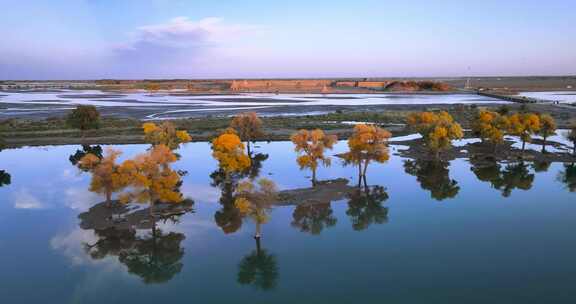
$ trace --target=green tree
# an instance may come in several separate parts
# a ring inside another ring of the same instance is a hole
[[[84,137],[84,131],[91,129],[95,129],[99,128],[100,124],[100,114],[96,107],[91,105],[79,105],[76,109],[72,110],[66,117],[66,123],[69,127],[79,129]]]

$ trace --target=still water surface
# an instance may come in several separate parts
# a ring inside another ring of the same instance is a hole
[[[574,303],[576,299],[576,202],[574,168],[560,164],[507,164],[481,169],[462,159],[438,165],[393,156],[387,164],[372,164],[368,171],[368,183],[376,189],[370,199],[359,200],[349,197],[311,207],[280,206],[273,209],[270,221],[264,225],[260,252],[253,237],[256,226],[249,219],[236,219],[227,207],[220,188],[212,185],[211,173],[218,169],[207,143],[191,143],[178,151],[182,157],[174,167],[188,171],[181,191],[194,200],[194,211],[181,216],[177,222],[160,222],[155,230],[119,231],[83,229],[78,215],[104,199],[88,190],[90,176],[71,165],[69,158],[79,146],[27,148],[0,151],[0,169],[11,175],[11,183],[0,188],[0,303],[385,303],[542,303]],[[269,154],[259,171],[260,176],[272,179],[281,190],[310,187],[309,174],[297,167],[291,142],[259,143],[258,152]],[[334,159],[332,167],[319,169],[319,179],[348,178],[351,186],[357,183],[355,168],[341,166],[340,160]],[[127,159],[146,150],[146,145],[117,145]],[[340,142],[333,154],[346,151],[346,142]]]

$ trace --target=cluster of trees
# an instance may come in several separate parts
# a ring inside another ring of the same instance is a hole
[[[478,113],[472,124],[472,129],[474,134],[484,141],[491,143],[495,152],[498,145],[504,142],[504,135],[518,136],[522,142],[522,152],[524,152],[526,144],[532,142],[532,137],[538,135],[543,138],[542,145],[542,153],[546,152],[547,139],[551,136],[556,134],[557,125],[553,117],[547,114],[528,113],[528,112],[505,115],[495,112],[483,110]],[[576,141],[568,133],[567,138],[576,144]],[[571,133],[576,132],[576,127],[573,127]]]
[[[107,204],[112,207],[112,195],[117,192],[124,191],[119,197],[119,201],[124,203],[131,202],[146,203],[150,205],[150,215],[154,216],[154,206],[158,203],[178,203],[184,200],[179,188],[181,184],[181,174],[170,167],[179,158],[173,151],[182,143],[190,141],[190,137],[186,131],[177,131],[171,123],[166,122],[159,126],[149,123],[143,125],[145,136],[151,146],[148,151],[121,163],[117,162],[121,152],[109,148],[104,154],[94,153],[102,150],[84,147],[84,150],[89,150],[77,163],[79,168],[92,174],[90,191],[105,195]],[[76,155],[71,157],[71,161],[75,160]],[[76,154],[81,154],[84,152],[79,150]]]

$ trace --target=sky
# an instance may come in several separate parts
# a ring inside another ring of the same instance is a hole
[[[530,0],[485,0],[481,1],[427,0],[396,1],[378,0],[331,1],[315,0],[266,1],[254,0],[214,0],[206,1],[184,0],[0,0],[0,79],[24,80],[73,79],[210,78],[381,77],[450,77],[457,76],[576,75],[576,0]]]

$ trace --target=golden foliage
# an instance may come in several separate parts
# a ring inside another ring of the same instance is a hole
[[[213,151],[212,155],[219,163],[219,167],[223,169],[227,174],[244,170],[251,166],[251,161],[249,157],[245,152],[244,146],[240,139],[231,128],[226,130],[226,131],[212,141],[212,149]]]
[[[539,131],[541,127],[540,117],[533,113],[517,113],[510,116],[509,117],[510,126],[509,133],[520,137],[523,143],[523,146],[522,150],[524,150],[524,143],[531,142],[531,136]]]
[[[101,159],[90,153],[83,157],[79,162],[79,167],[88,170],[92,173],[92,178],[89,190],[93,192],[106,195],[106,200],[110,202],[112,194],[128,186],[129,182],[126,175],[124,175],[120,169],[120,165],[115,163],[121,152],[113,149],[108,149],[105,156]]]
[[[291,136],[291,140],[295,146],[295,150],[299,155],[297,161],[301,169],[310,168],[313,173],[313,182],[315,182],[315,178],[316,170],[320,162],[326,167],[330,166],[330,158],[325,156],[324,153],[326,149],[332,149],[334,145],[337,141],[337,137],[334,135],[326,135],[321,129],[316,129],[311,131],[307,130],[300,130]]]
[[[182,201],[182,195],[178,190],[178,186],[180,182],[180,176],[177,172],[170,168],[170,164],[178,159],[171,150],[165,145],[157,145],[145,154],[138,155],[135,159],[125,161],[121,166],[119,170],[125,177],[133,191],[124,194],[121,199],[123,202],[134,201],[141,203],[150,203],[152,206],[156,201],[171,203],[177,203]]]
[[[542,137],[546,138],[550,136],[555,135],[556,129],[557,127],[556,122],[553,117],[548,114],[541,114],[539,118],[540,120],[540,126],[539,133]]]
[[[407,123],[419,133],[422,135],[429,149],[436,153],[450,148],[452,139],[459,139],[463,137],[463,131],[459,123],[455,122],[450,114],[444,111],[435,113],[431,112],[423,112],[410,114],[407,119]]]
[[[359,164],[364,161],[368,162],[372,160],[382,163],[389,160],[388,139],[392,136],[389,131],[373,125],[360,124],[355,126],[353,134],[348,140],[348,146],[350,151],[344,155],[344,159],[348,162],[355,164]]]
[[[145,136],[145,141],[153,145],[164,145],[168,147],[172,150],[178,149],[181,144],[190,142],[191,138],[187,131],[182,131],[176,130],[175,126],[170,122],[164,122],[159,125],[152,123],[144,123],[142,126]]]
[[[476,118],[472,123],[472,131],[483,140],[489,141],[495,145],[503,143],[505,134],[510,127],[510,122],[506,116],[503,116],[496,112],[482,110],[478,114]]]

